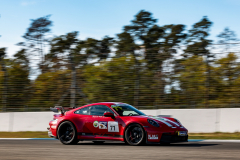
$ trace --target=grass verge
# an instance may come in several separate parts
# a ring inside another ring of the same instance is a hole
[[[48,132],[32,132],[28,131],[26,132],[0,132],[0,138],[49,138],[48,136]]]
[[[217,132],[215,133],[189,133],[189,139],[239,139],[240,141],[240,132],[230,133]]]
[[[226,133],[219,132],[215,133],[189,133],[189,139],[239,139],[240,141],[240,132],[232,133]],[[33,132],[27,131],[29,132],[0,132],[0,138],[49,138],[47,132]]]

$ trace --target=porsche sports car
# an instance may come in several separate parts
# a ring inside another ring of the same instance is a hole
[[[98,103],[90,104],[70,110],[70,111],[65,112],[62,107],[58,107],[50,108],[53,112],[58,112],[61,114],[54,114],[54,118],[49,122],[48,135],[55,138],[59,139],[63,144],[75,144],[79,142],[85,140],[92,141],[95,143],[102,143],[107,140],[118,141],[122,141],[127,143],[131,145],[138,145],[146,143],[164,143],[166,144],[176,142],[188,142],[188,131],[177,119],[173,118],[166,117],[150,116],[146,115],[129,104],[117,102],[102,102]]]

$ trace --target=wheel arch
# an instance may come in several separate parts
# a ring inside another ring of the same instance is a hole
[[[56,138],[58,139],[59,138],[58,135],[58,130],[60,125],[65,122],[69,122],[72,123],[77,133],[78,133],[77,127],[76,126],[74,122],[68,119],[65,119],[61,121],[58,125],[56,129]]]
[[[123,134],[124,142],[125,140],[125,132],[127,128],[131,125],[137,124],[141,126],[145,134],[145,137],[147,133],[144,127],[142,126],[144,125],[138,122],[131,122],[127,124],[124,129]]]

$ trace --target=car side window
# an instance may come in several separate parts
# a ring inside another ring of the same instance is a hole
[[[114,114],[114,112],[108,107],[104,105],[93,105],[95,106],[90,106],[90,115],[103,116],[105,112],[110,112]]]
[[[89,115],[89,107],[85,107],[85,108],[80,109],[74,112],[77,114]]]

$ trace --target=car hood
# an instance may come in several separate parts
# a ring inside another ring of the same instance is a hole
[[[181,123],[179,123],[173,120],[168,119],[168,118],[156,116],[143,115],[138,117],[149,119],[155,120],[156,121],[160,124],[164,124],[169,127],[174,128],[179,128],[177,127],[184,128]]]

